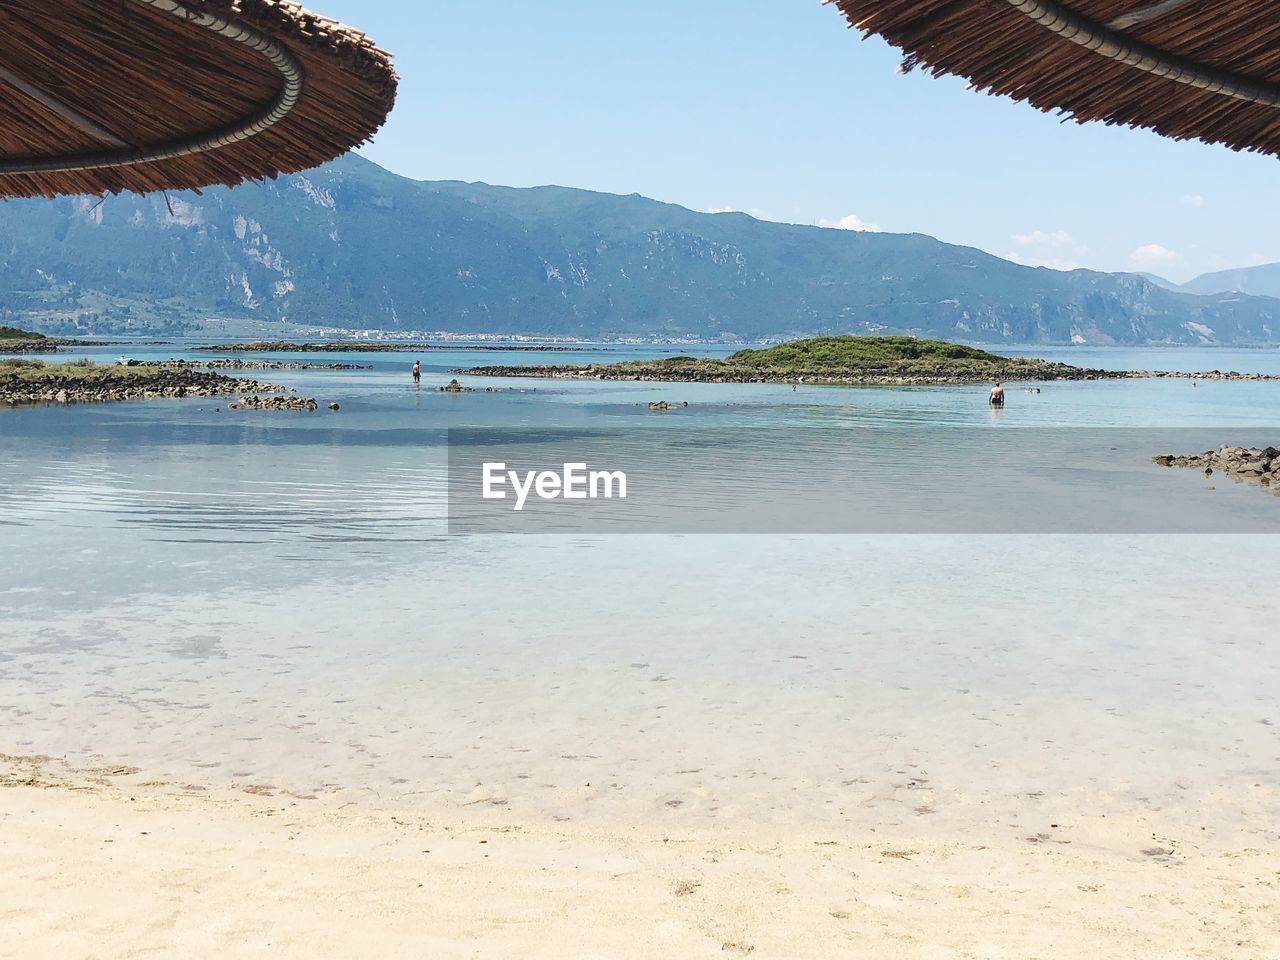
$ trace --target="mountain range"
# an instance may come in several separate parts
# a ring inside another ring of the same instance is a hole
[[[192,330],[211,317],[394,331],[753,340],[836,333],[903,333],[980,343],[1275,343],[1280,337],[1280,283],[1260,283],[1242,293],[1168,287],[1142,275],[1026,267],[923,235],[856,232],[761,221],[740,213],[701,213],[634,195],[620,196],[560,187],[512,188],[456,182],[417,182],[396,175],[355,154],[315,170],[264,183],[181,194],[9,201],[0,205],[0,321],[56,334],[171,333]]]
[[[1242,293],[1250,295],[1280,298],[1280,264],[1271,263],[1250,267],[1226,270],[1203,274],[1183,284],[1173,284],[1166,282],[1170,289],[1196,294],[1207,295],[1226,293]]]

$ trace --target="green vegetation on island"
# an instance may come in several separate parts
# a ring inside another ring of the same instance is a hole
[[[112,345],[103,341],[75,340],[53,337],[12,326],[0,325],[0,354],[54,353],[65,347],[80,348]]]
[[[16,354],[37,353],[50,353],[55,352],[58,346],[58,341],[40,334],[12,326],[0,325],[0,353]]]
[[[9,326],[0,325],[0,341],[42,341],[47,339],[44,335]]]
[[[1010,368],[1040,370],[1067,366],[1036,359],[1010,359],[973,347],[937,340],[898,336],[857,336],[848,335],[806,339],[758,349],[743,349],[723,360],[726,365],[773,372],[786,375],[859,372],[896,373],[972,372],[984,378]]]
[[[854,385],[936,385],[1002,381],[1017,382],[1118,379],[1194,376],[1203,379],[1273,379],[1266,376],[1219,373],[1187,374],[1140,371],[1118,371],[1084,368],[1032,358],[1003,357],[979,349],[943,341],[899,336],[868,337],[845,335],[800,340],[766,348],[741,350],[723,359],[681,356],[583,367],[565,365],[487,366],[451,372],[475,375],[569,379],[745,383],[808,383]]]

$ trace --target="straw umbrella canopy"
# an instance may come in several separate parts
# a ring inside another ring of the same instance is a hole
[[[197,188],[299,171],[330,160],[368,139],[380,127],[394,104],[397,79],[388,56],[359,32],[281,0],[0,0],[0,198]]]
[[[856,30],[880,35],[906,53],[905,68],[921,65],[935,74],[955,74],[968,78],[977,89],[1027,102],[1044,111],[1062,111],[1081,122],[1093,120],[1152,129],[1167,137],[1225,144],[1233,149],[1280,155],[1280,20],[1273,0],[955,0],[833,0]]]

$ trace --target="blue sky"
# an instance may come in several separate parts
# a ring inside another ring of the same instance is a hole
[[[1209,270],[1280,260],[1280,239],[1273,228],[1280,205],[1280,161],[1198,144],[1169,142],[1145,132],[1078,124],[967,90],[962,79],[894,74],[899,55],[877,38],[862,42],[834,8],[809,0],[658,0],[628,5],[582,0],[477,3],[473,0],[312,0],[321,13],[360,27],[393,53],[403,79],[398,108],[365,155],[396,172],[421,179],[457,179],[523,186],[552,183],[619,193],[638,193],[701,210],[736,209],[769,219],[925,233],[1028,263],[1113,270],[1144,269],[1181,281]]]

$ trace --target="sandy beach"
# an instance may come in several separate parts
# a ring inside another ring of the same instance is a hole
[[[0,957],[119,958],[148,956],[645,958],[746,956],[786,958],[888,956],[918,958],[1275,957],[1280,949],[1280,852],[1271,823],[1244,821],[1228,835],[1194,822],[1167,822],[1157,813],[1139,817],[1100,816],[1014,829],[974,827],[952,837],[827,828],[818,833],[743,824],[717,830],[656,823],[611,829],[511,819],[502,809],[398,812],[284,795],[262,786],[207,788],[155,779],[126,767],[72,770],[55,761],[9,757],[0,766],[0,846],[6,865],[0,881]]]
[[[1269,538],[1230,540],[1206,568],[1182,559],[1211,541],[1057,538],[1034,545],[1053,552],[1053,577],[1035,563],[1009,568],[997,607],[965,572],[1002,541],[904,540],[875,552],[858,540],[740,538],[729,560],[717,540],[659,541],[625,551],[525,540],[486,556],[461,540],[423,594],[417,572],[237,588],[218,585],[218,567],[178,573],[169,592],[69,599],[14,572],[0,624],[8,658],[0,672],[0,857],[0,958],[250,957],[327,958],[802,958],[1273,960],[1280,955],[1280,787],[1275,780],[1276,669]],[[497,615],[475,622],[492,582],[512,584]],[[637,574],[680,564],[690,572],[676,581]],[[926,581],[931,589],[907,607],[900,585]],[[770,569],[771,592],[744,589],[759,569]],[[575,611],[531,629],[545,608]],[[1218,610],[1211,637],[1202,635],[1210,602]]]

